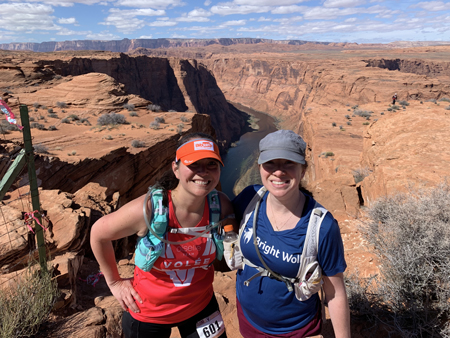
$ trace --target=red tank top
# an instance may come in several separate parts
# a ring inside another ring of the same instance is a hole
[[[143,304],[136,303],[140,309],[140,313],[130,313],[132,317],[140,321],[161,324],[171,324],[183,321],[200,312],[209,302],[213,294],[212,284],[214,277],[214,269],[212,264],[216,255],[216,247],[212,238],[200,237],[192,241],[179,245],[165,244],[165,250],[156,261],[152,269],[148,273],[135,266],[133,286],[143,300]],[[172,203],[171,192],[169,192],[169,228],[182,228],[176,218]],[[166,232],[165,239],[172,241],[182,241],[193,237],[183,234]],[[207,199],[205,197],[205,206],[202,218],[196,227],[200,227],[209,224],[209,211]]]

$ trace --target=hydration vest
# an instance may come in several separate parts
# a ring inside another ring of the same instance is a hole
[[[142,270],[147,272],[151,270],[155,261],[164,251],[165,247],[165,243],[175,244],[182,244],[193,240],[199,237],[205,237],[212,238],[216,246],[216,258],[221,261],[223,254],[223,237],[221,233],[218,229],[221,214],[220,199],[216,189],[209,193],[207,198],[208,202],[210,224],[202,227],[180,228],[171,228],[168,226],[169,222],[169,208],[163,205],[163,190],[150,187],[145,199],[143,208],[144,218],[149,230],[145,236],[139,238],[136,245],[135,254],[135,265]],[[190,240],[175,242],[170,242],[164,239],[167,230],[173,233],[181,233],[194,236]],[[147,215],[147,204],[148,198],[151,198],[152,207],[151,224]]]
[[[314,294],[320,291],[323,283],[322,276],[322,270],[317,260],[320,226],[327,212],[328,211],[316,202],[310,218],[300,261],[299,270],[295,278],[285,277],[271,270],[266,264],[260,254],[256,239],[256,222],[260,201],[267,191],[265,187],[261,187],[252,199],[245,210],[239,233],[239,239],[238,243],[240,243],[241,237],[251,215],[254,214],[253,221],[253,242],[255,245],[256,252],[264,268],[255,265],[244,257],[242,266],[236,268],[244,269],[246,264],[258,270],[258,272],[243,283],[247,286],[253,279],[259,276],[264,277],[264,276],[277,279],[285,283],[289,291],[295,291],[296,298],[300,301],[304,301],[310,298]]]

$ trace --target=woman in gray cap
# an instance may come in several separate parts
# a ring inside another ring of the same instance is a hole
[[[305,337],[318,335],[321,329],[324,312],[318,293],[323,289],[328,307],[336,337],[350,337],[350,316],[343,275],[346,268],[343,245],[338,224],[331,214],[314,200],[310,195],[300,190],[300,183],[305,173],[306,167],[305,154],[306,144],[300,136],[290,130],[280,130],[268,135],[260,141],[258,162],[263,185],[252,185],[243,190],[233,201],[237,218],[241,223],[238,242],[239,250],[235,249],[234,260],[228,260],[231,269],[238,269],[236,285],[237,291],[237,310],[241,335],[246,338],[269,337]]]

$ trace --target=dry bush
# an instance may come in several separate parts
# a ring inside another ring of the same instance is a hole
[[[38,332],[40,325],[46,321],[51,310],[59,294],[56,281],[52,279],[51,272],[37,272],[30,266],[18,280],[0,292],[0,338],[30,337]]]
[[[392,330],[396,336],[412,338],[417,337],[450,337],[450,258],[450,185],[446,183],[430,190],[421,190],[380,199],[370,208],[369,214],[371,221],[360,228],[363,234],[378,258],[380,273],[369,281],[352,276],[347,282],[353,313],[372,317]]]
[[[127,123],[124,115],[111,112],[111,113],[102,115],[98,118],[97,123],[99,125],[110,125],[125,124]]]

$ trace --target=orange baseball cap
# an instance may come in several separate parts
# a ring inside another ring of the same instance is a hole
[[[211,158],[216,159],[223,165],[223,164],[218,147],[213,141],[206,139],[193,139],[179,147],[176,152],[176,161],[181,160],[185,165],[189,165],[199,160],[207,158]]]

